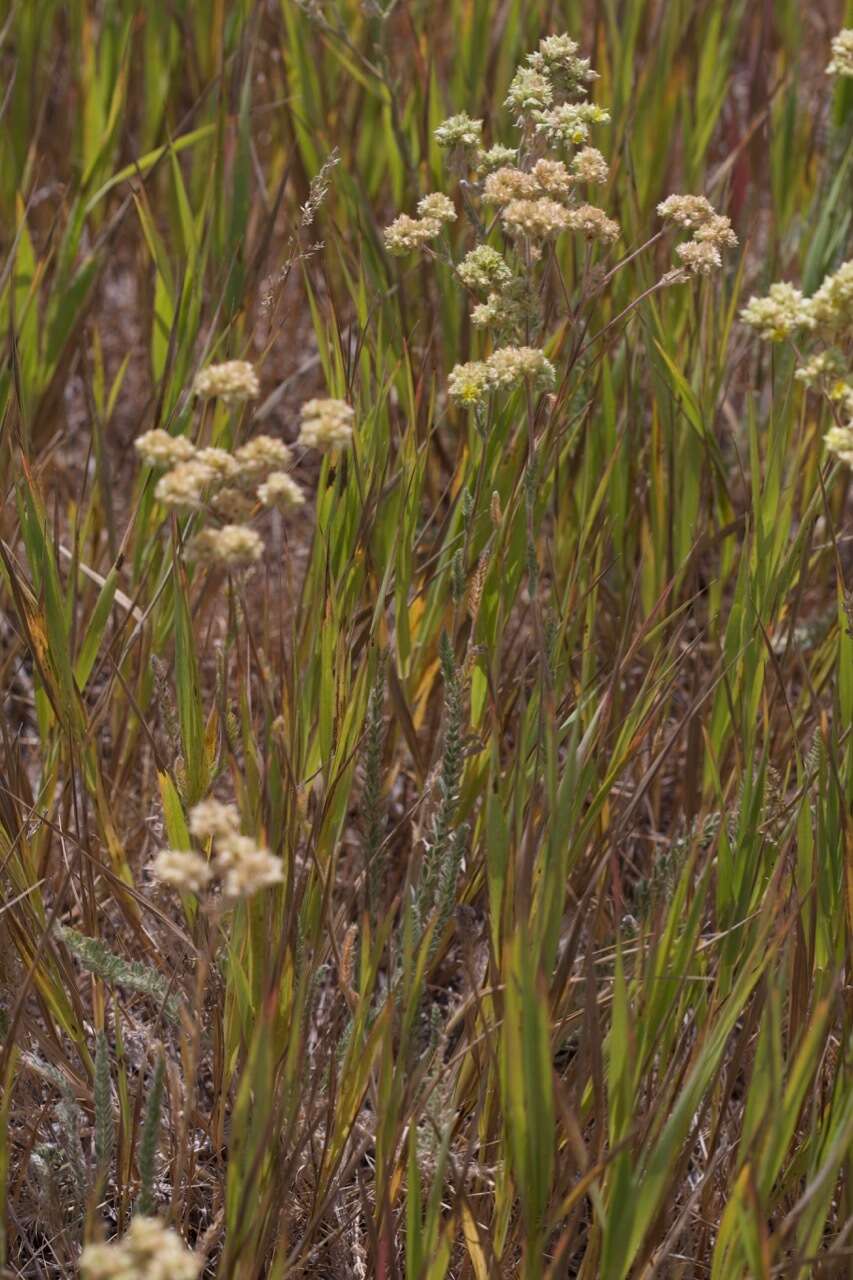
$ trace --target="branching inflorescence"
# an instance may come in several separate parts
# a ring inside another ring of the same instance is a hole
[[[263,557],[263,540],[247,523],[262,509],[292,510],[305,504],[304,492],[288,472],[293,460],[291,449],[280,439],[261,434],[232,451],[217,447],[197,447],[187,436],[176,436],[158,427],[138,437],[134,446],[145,463],[164,472],[155,486],[155,497],[169,510],[182,514],[197,513],[207,517],[208,526],[197,531],[188,546],[193,559],[234,572],[248,568]],[[346,402],[334,399],[314,399],[303,404],[298,445],[324,452],[345,447],[351,442],[354,411]],[[254,368],[246,361],[230,361],[208,366],[196,376],[192,391],[202,400],[218,399],[231,410],[259,396],[259,384]]]
[[[787,341],[793,346],[799,363],[795,376],[805,387],[827,399],[836,422],[824,437],[826,447],[848,465],[853,466],[853,374],[851,370],[851,351],[853,347],[853,260],[847,260],[828,276],[810,298],[788,282],[774,283],[765,297],[751,297],[740,318],[764,339],[776,343]]]
[[[386,249],[397,257],[419,250],[447,258],[472,301],[471,320],[475,327],[488,333],[493,351],[487,357],[456,365],[448,379],[448,395],[461,407],[481,411],[493,393],[507,393],[524,383],[539,393],[555,386],[557,370],[542,349],[541,283],[555,243],[565,235],[577,237],[590,265],[593,255],[610,253],[623,236],[619,224],[589,198],[591,189],[608,185],[608,160],[590,143],[593,129],[610,121],[607,109],[586,100],[590,83],[598,78],[570,36],[547,36],[516,72],[505,101],[519,136],[515,145],[482,146],[483,121],[461,113],[451,117],[436,129],[435,138],[447,155],[449,171],[459,180],[460,201],[478,242],[456,259],[440,244],[441,236],[457,219],[456,205],[445,193],[433,193],[419,200],[417,218],[402,213],[385,231]],[[705,196],[672,195],[658,207],[664,224],[690,234],[676,249],[677,263],[658,283],[672,284],[712,273],[722,266],[722,252],[738,245],[729,219],[717,213]]]

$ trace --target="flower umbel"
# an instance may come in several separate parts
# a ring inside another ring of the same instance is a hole
[[[153,861],[151,869],[156,878],[165,884],[183,891],[198,894],[208,886],[213,874],[205,859],[194,851],[166,849],[160,852]]]
[[[477,407],[483,404],[487,398],[491,386],[488,368],[484,362],[475,361],[455,366],[448,377],[448,391],[453,400],[464,407]]]
[[[298,443],[304,446],[324,451],[346,446],[351,442],[355,414],[353,408],[344,401],[336,399],[313,399],[303,404],[301,412],[301,427]]]
[[[230,570],[244,569],[259,561],[263,553],[263,542],[259,534],[246,526],[229,524],[218,528],[208,528],[197,534],[191,544],[191,551],[198,560]]]
[[[831,43],[832,56],[826,70],[827,74],[842,77],[853,77],[853,28],[844,28],[833,39]]]
[[[202,1269],[202,1260],[186,1248],[180,1237],[157,1218],[134,1216],[127,1232],[121,1239],[107,1244],[89,1244],[82,1252],[79,1263],[81,1280],[196,1280]]]
[[[258,498],[265,507],[274,507],[281,510],[304,505],[305,499],[302,491],[297,483],[286,472],[273,472],[268,477],[258,488]]]
[[[220,398],[228,407],[258,397],[260,390],[258,380],[252,365],[245,361],[235,360],[211,365],[197,374],[193,386],[194,393],[203,398]]]
[[[742,311],[740,317],[743,322],[756,330],[761,337],[776,342],[786,340],[797,328],[813,328],[814,322],[807,301],[801,291],[789,283],[781,282],[772,285],[766,297],[752,297]]]
[[[144,461],[151,466],[170,468],[189,460],[196,454],[195,445],[185,436],[174,436],[162,429],[155,429],[147,432],[137,438],[134,443],[134,447]]]
[[[283,880],[282,860],[240,832],[240,816],[235,806],[223,803],[211,797],[195,805],[190,813],[189,830],[198,839],[212,842],[212,857],[210,863],[193,851],[164,850],[153,860],[152,871],[163,882],[181,890],[198,893],[209,887],[214,878],[219,879],[224,897],[236,899],[246,898]]]
[[[483,121],[471,118],[468,114],[463,112],[446,119],[435,131],[435,137],[439,146],[446,149],[474,149],[479,147]]]

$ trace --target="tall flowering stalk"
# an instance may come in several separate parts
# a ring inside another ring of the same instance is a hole
[[[827,276],[812,296],[807,298],[797,287],[785,282],[773,284],[766,296],[753,296],[741,313],[741,319],[766,341],[790,344],[799,363],[795,376],[807,389],[820,396],[829,404],[834,424],[824,437],[827,448],[849,466],[853,466],[853,259],[849,259]]]
[[[420,250],[448,260],[471,302],[471,324],[484,332],[490,352],[480,359],[455,365],[448,380],[449,397],[459,406],[482,412],[491,398],[525,385],[537,395],[556,386],[557,370],[544,351],[542,287],[548,267],[560,268],[553,250],[557,242],[572,235],[584,249],[586,261],[581,297],[570,299],[563,281],[563,292],[571,311],[596,297],[624,263],[607,270],[603,263],[623,239],[620,225],[593,201],[592,191],[609,183],[609,166],[603,154],[591,144],[594,129],[609,122],[608,110],[587,100],[590,84],[598,77],[585,58],[578,57],[578,45],[567,35],[547,36],[514,75],[505,103],[511,113],[517,136],[513,144],[482,145],[483,122],[460,113],[437,128],[435,137],[447,156],[449,173],[457,179],[459,200],[475,242],[456,258],[441,240],[458,215],[455,203],[445,193],[433,193],[419,200],[417,218],[402,213],[385,231],[385,246],[392,255],[401,256]],[[658,208],[666,227],[689,234],[676,249],[677,262],[655,287],[707,275],[722,266],[722,251],[738,244],[730,223],[703,196],[672,196]]]
[[[637,248],[623,252],[623,230],[594,195],[609,185],[608,160],[593,143],[593,134],[611,119],[606,108],[589,100],[590,88],[597,76],[575,41],[565,34],[546,36],[515,73],[505,100],[514,131],[513,141],[484,145],[484,121],[457,113],[438,127],[434,136],[447,157],[448,175],[456,180],[456,201],[441,191],[426,195],[417,204],[417,217],[403,213],[385,229],[385,248],[396,257],[419,251],[448,264],[469,301],[472,327],[482,334],[479,357],[455,364],[447,380],[447,400],[459,410],[469,410],[484,441],[497,405],[521,391],[528,455],[525,487],[528,583],[542,677],[547,680],[545,622],[540,605],[537,506],[538,487],[557,458],[550,447],[564,411],[573,373],[581,367],[587,352],[657,289],[711,276],[723,266],[723,254],[738,244],[730,222],[703,195],[672,195],[657,208],[662,225]],[[673,264],[590,337],[590,315],[618,274],[666,234],[677,239]],[[558,248],[573,239],[582,265],[574,287],[564,277]],[[552,343],[545,301],[550,283],[556,284],[560,341]],[[449,232],[462,212],[465,229],[452,245]],[[468,553],[470,521],[464,540]]]

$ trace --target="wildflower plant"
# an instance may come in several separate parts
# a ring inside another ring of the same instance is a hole
[[[456,115],[437,128],[435,138],[448,155],[448,167],[465,196],[460,202],[475,242],[446,258],[472,302],[471,318],[475,327],[484,331],[492,351],[487,357],[455,366],[448,379],[449,397],[462,407],[474,409],[481,421],[491,396],[527,387],[537,394],[557,386],[557,372],[542,348],[547,347],[542,298],[550,274],[558,277],[575,326],[583,307],[599,297],[603,282],[612,280],[622,264],[605,267],[622,235],[618,223],[586,196],[592,188],[606,186],[610,172],[604,154],[590,143],[594,131],[610,121],[607,110],[587,99],[596,74],[569,35],[546,36],[516,72],[504,103],[518,136],[514,145],[500,142],[485,150],[481,141],[483,122]],[[711,274],[723,266],[722,253],[738,244],[729,219],[717,213],[704,196],[671,196],[658,207],[663,221],[692,234],[676,248],[677,265],[658,280],[657,287]],[[386,248],[396,256],[420,250],[442,257],[433,244],[444,225],[457,221],[456,205],[440,191],[420,200],[417,220],[403,214],[385,230]],[[557,249],[571,236],[586,265],[576,295],[572,300]]]
[[[565,34],[544,37],[515,73],[504,103],[516,140],[482,146],[483,121],[455,115],[438,127],[434,137],[446,154],[448,175],[457,180],[458,202],[436,192],[419,201],[417,221],[403,214],[385,230],[385,246],[395,257],[419,251],[448,266],[468,298],[472,328],[480,335],[478,356],[453,365],[446,382],[448,401],[462,411],[472,411],[484,458],[491,425],[507,398],[522,394],[528,458],[525,491],[528,578],[535,598],[539,578],[538,517],[540,481],[557,462],[565,409],[580,381],[597,339],[612,339],[612,330],[657,290],[714,275],[738,242],[729,218],[717,212],[705,195],[671,195],[657,207],[663,228],[633,251],[623,243],[622,229],[594,197],[605,200],[610,166],[592,139],[610,119],[607,109],[589,99],[596,74],[574,40]],[[590,335],[588,325],[608,311],[608,295],[625,269],[637,267],[665,232],[679,236],[673,264],[637,289],[632,300]],[[443,249],[436,241],[441,230],[457,221],[457,203],[463,214],[462,229]],[[546,668],[542,610],[536,603],[542,670]]]
[[[202,855],[192,850],[163,849],[153,861],[151,869],[154,876],[164,884],[183,892],[199,895],[208,889],[216,877],[226,900],[234,901],[248,898],[262,890],[281,883],[283,879],[281,860],[249,837],[241,834],[239,813],[233,805],[225,805],[213,798],[196,804],[190,812],[190,831],[201,841],[212,845],[212,859],[209,863]]]
[[[0,1273],[54,1277],[507,1277],[666,1275],[685,1266],[721,1278],[843,1269],[850,1247],[849,817],[853,792],[853,599],[849,539],[851,424],[849,31],[821,41],[822,20],[794,4],[764,6],[760,34],[774,73],[755,77],[755,7],[730,0],[576,7],[578,31],[548,35],[557,8],[544,0],[447,5],[324,0],[257,6],[114,5],[7,3],[0,32],[8,68],[0,143],[0,296],[7,338],[0,359],[0,714],[0,1174]]]
[[[286,511],[305,505],[304,492],[288,473],[293,461],[292,452],[282,440],[261,433],[232,451],[216,446],[197,447],[186,435],[175,436],[159,427],[141,434],[134,443],[141,460],[161,473],[153,491],[156,498],[167,509],[183,515],[192,514],[208,519],[207,527],[197,529],[189,543],[189,553],[196,561],[239,574],[258,562],[263,554],[263,540],[248,522],[265,507]],[[351,441],[354,412],[346,402],[332,399],[314,399],[303,405],[298,445],[322,451],[346,446]],[[202,401],[218,399],[231,409],[258,397],[260,387],[254,368],[246,361],[231,361],[206,367],[196,376],[192,390]]]
[[[828,405],[834,422],[824,438],[827,449],[847,465],[853,465],[853,263],[853,259],[843,262],[825,278],[810,298],[788,282],[774,283],[766,296],[753,296],[741,312],[741,320],[768,342],[790,344],[797,361],[796,380]]]

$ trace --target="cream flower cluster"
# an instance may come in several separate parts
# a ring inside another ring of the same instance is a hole
[[[253,366],[245,361],[235,360],[211,365],[198,373],[193,384],[194,393],[202,398],[208,399],[219,398],[229,407],[258,397],[260,391],[258,379]]]
[[[814,294],[809,299],[797,288],[786,282],[780,282],[771,286],[766,297],[752,297],[741,313],[742,321],[759,332],[761,337],[774,341],[782,341],[788,338],[797,330],[815,331],[827,344],[846,341],[853,333],[853,258],[840,265],[836,271],[827,276]]]
[[[472,119],[468,114],[463,112],[446,119],[435,131],[435,137],[439,146],[446,150],[459,149],[472,150],[478,148],[480,143],[483,121],[478,119]]]
[[[555,384],[555,369],[539,348],[507,346],[499,348],[485,361],[475,361],[458,365],[452,370],[448,382],[449,394],[454,401],[464,407],[473,408],[481,406],[492,391],[511,389],[526,380],[530,380],[537,390],[548,390]]]
[[[788,338],[798,329],[810,329],[814,327],[814,319],[810,311],[807,299],[799,289],[786,282],[778,282],[771,286],[768,295],[763,297],[753,296],[742,310],[740,317],[743,322],[758,332],[759,336],[766,340],[781,342]]]
[[[213,856],[210,862],[193,850],[162,850],[154,860],[151,869],[156,878],[173,888],[198,895],[218,877],[225,897],[235,899],[248,898],[263,889],[280,883],[283,878],[281,860],[250,838],[240,833],[240,817],[235,807],[211,798],[196,805],[190,813],[190,831],[199,840],[212,842]]]
[[[187,1249],[178,1235],[155,1217],[134,1216],[126,1234],[120,1240],[106,1244],[89,1244],[82,1252],[79,1263],[81,1280],[197,1280],[202,1270],[202,1260]]]
[[[385,229],[384,238],[386,247],[392,255],[401,256],[423,247],[438,236],[445,224],[456,220],[456,212],[452,202],[447,196],[440,192],[431,194],[421,199],[418,205],[419,218],[413,218],[403,213]]]
[[[192,552],[195,558],[202,563],[215,564],[230,570],[237,570],[246,568],[260,560],[263,554],[263,541],[258,533],[244,525],[236,524],[227,524],[218,528],[210,527],[199,532],[192,540]]]
[[[831,43],[832,58],[827,67],[827,74],[842,77],[853,77],[853,28],[844,28],[833,39]]]
[[[542,38],[537,51],[526,56],[526,64],[516,71],[505,104],[516,113],[517,124],[521,127],[532,127],[541,132],[546,132],[569,104],[568,99],[586,96],[588,83],[598,77],[590,68],[589,60],[577,57],[579,46],[566,33]],[[585,140],[585,136],[562,140],[575,142]],[[592,108],[593,113],[601,109]]]
[[[680,266],[674,275],[674,279],[685,279],[689,276],[707,276],[722,267],[722,250],[736,248],[738,240],[728,217],[718,214],[704,195],[672,194],[657,206],[658,215],[667,224],[692,232],[692,238],[676,246],[676,254],[680,261]]]
[[[807,298],[796,286],[786,282],[774,283],[765,297],[752,297],[741,312],[741,320],[767,341],[777,342],[796,337],[795,350],[800,363],[795,376],[806,388],[824,397],[832,406],[836,423],[824,436],[826,447],[848,466],[853,466],[853,305],[853,259],[849,259],[827,276],[812,296]]]
[[[337,399],[312,399],[303,404],[301,412],[301,425],[298,444],[324,452],[347,446],[351,443],[355,413],[352,407],[344,401]]]
[[[260,435],[231,453],[223,449],[210,447],[198,449],[185,437],[174,437],[162,429],[155,429],[142,434],[135,442],[135,448],[145,463],[166,471],[155,487],[155,497],[166,506],[177,511],[192,511],[227,502],[228,493],[245,496],[273,471],[281,471],[291,463],[291,452],[281,440],[265,435]],[[292,506],[305,500],[294,491]]]
[[[845,426],[836,426],[827,431],[824,437],[824,442],[828,450],[833,453],[848,467],[853,467],[853,421]]]
[[[548,245],[562,235],[574,234],[608,248],[620,238],[620,228],[603,210],[583,201],[580,191],[609,182],[606,157],[589,143],[592,127],[610,120],[606,109],[586,100],[589,83],[597,78],[575,41],[565,34],[546,36],[514,74],[505,102],[522,137],[515,147],[497,141],[487,148],[482,145],[483,122],[463,113],[447,119],[434,133],[439,146],[450,153],[450,171],[465,179],[463,210],[476,229],[478,242],[455,265],[458,279],[474,296],[471,318],[475,327],[490,330],[497,349],[528,349],[541,327],[540,283],[536,267]],[[384,231],[388,251],[401,254],[428,246],[445,224],[456,218],[456,209],[447,196],[436,193],[419,202],[417,219],[403,214]],[[454,369],[449,390],[457,403],[478,404],[497,386],[487,361],[475,362]],[[485,242],[496,226],[504,233],[503,248]]]
[[[245,525],[260,505],[285,510],[305,504],[304,494],[287,472],[292,454],[283,441],[267,435],[258,435],[232,452],[218,447],[197,448],[186,436],[173,436],[160,428],[143,433],[135,442],[136,450],[144,462],[164,472],[154,489],[156,499],[175,512],[204,512],[217,522],[195,534],[189,550],[201,562],[218,565],[230,571],[247,568],[259,560],[264,550],[260,536]],[[211,366],[196,378],[194,389],[199,395],[218,396],[232,403],[258,393],[255,373],[244,361]]]

